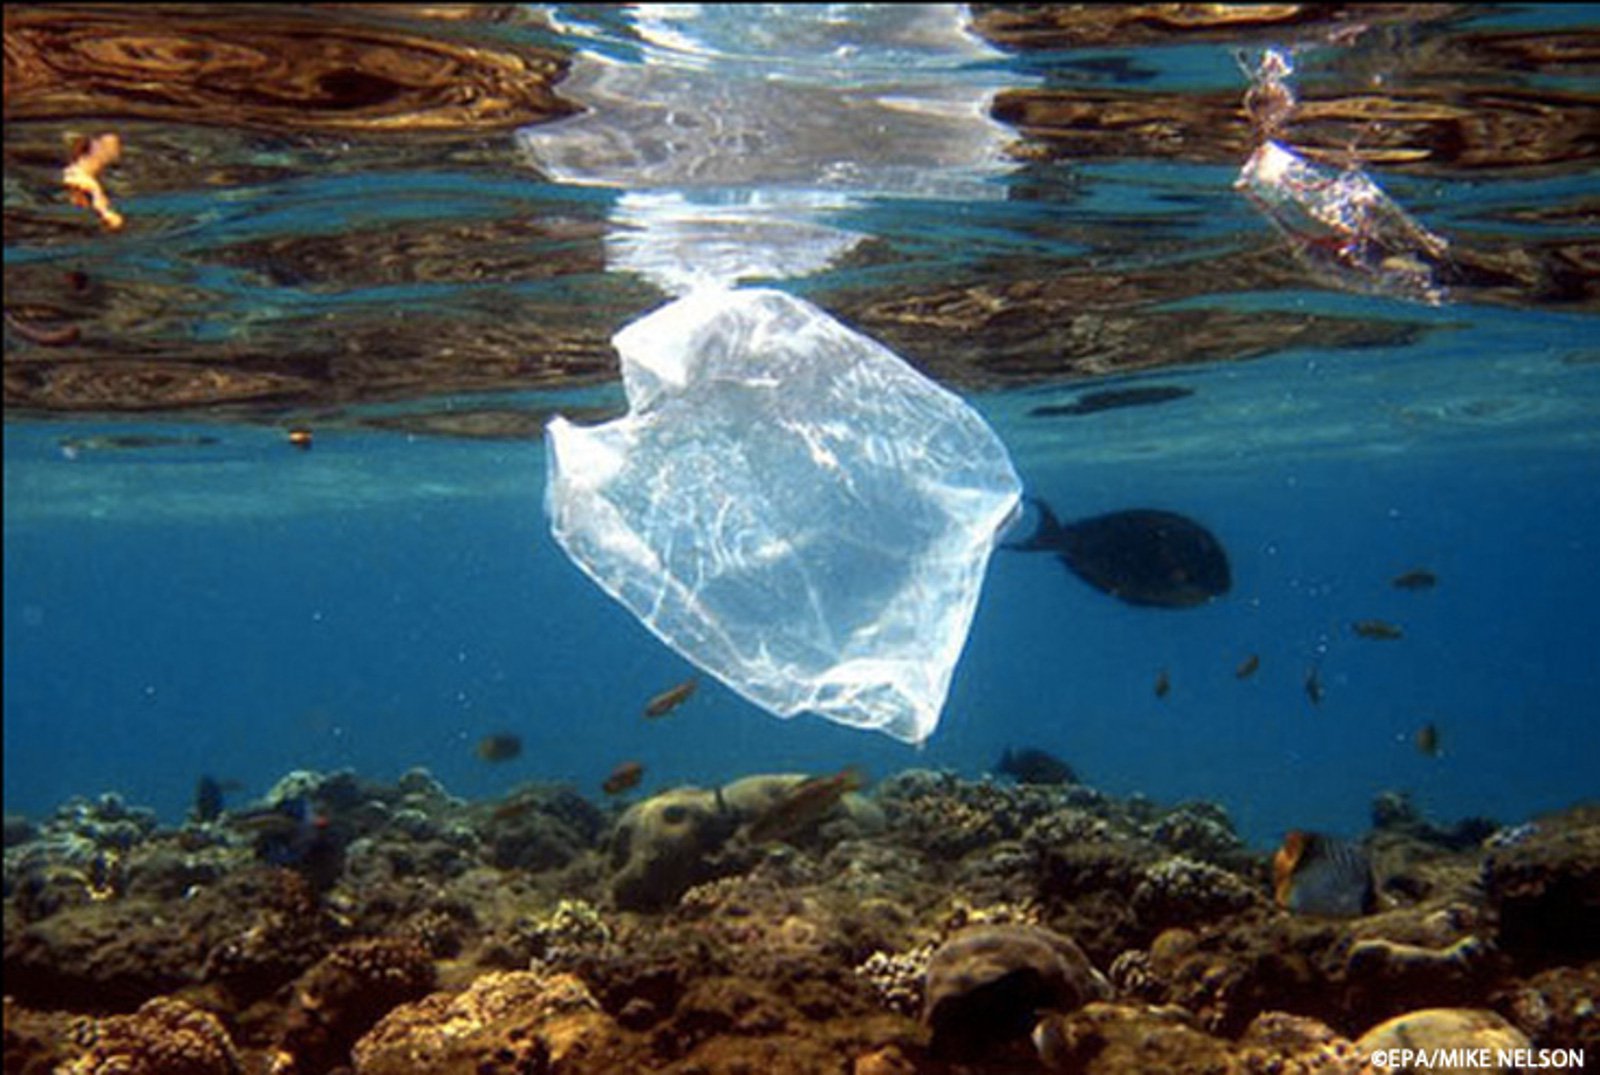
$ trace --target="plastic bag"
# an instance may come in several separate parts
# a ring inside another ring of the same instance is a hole
[[[1312,163],[1280,143],[1269,141],[1258,147],[1245,164],[1235,184],[1264,212],[1302,263],[1328,281],[1345,288],[1396,296],[1439,306],[1445,300],[1445,288],[1438,282],[1439,270],[1447,263],[1448,242],[1414,220],[1362,171],[1353,168],[1336,173]]]
[[[1315,164],[1279,141],[1298,106],[1287,78],[1295,72],[1291,56],[1282,49],[1266,49],[1253,68],[1241,54],[1238,62],[1252,80],[1243,103],[1259,142],[1234,183],[1268,218],[1300,262],[1327,283],[1350,290],[1394,296],[1439,306],[1446,293],[1439,280],[1448,262],[1448,242],[1413,219],[1361,170],[1353,165],[1337,173]]]
[[[775,290],[698,290],[629,325],[615,337],[630,413],[614,421],[583,429],[558,418],[548,425],[547,509],[556,541],[583,570],[675,650],[740,694],[782,718],[808,710],[840,723],[879,730],[910,743],[933,733],[974,613],[988,557],[1019,504],[1020,483],[1000,439],[960,398],[923,377],[885,347],[849,329],[807,302]]]

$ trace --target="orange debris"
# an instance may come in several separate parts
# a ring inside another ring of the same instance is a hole
[[[107,133],[91,139],[80,153],[63,171],[62,182],[68,188],[75,206],[94,209],[109,230],[120,230],[124,222],[123,216],[112,208],[109,197],[99,179],[100,172],[119,158],[121,151],[120,137],[114,133]]]

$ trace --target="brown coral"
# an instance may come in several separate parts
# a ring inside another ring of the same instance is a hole
[[[495,972],[478,978],[466,991],[456,995],[438,993],[394,1009],[354,1046],[352,1053],[359,1075],[397,1075],[425,1070],[541,1070],[567,1056],[593,1050],[610,1031],[610,1022],[581,980],[567,974],[545,976],[530,972]]]
[[[76,1058],[56,1070],[63,1075],[235,1075],[240,1070],[238,1057],[224,1027],[213,1015],[168,996],[151,999],[131,1015],[116,1015],[80,1024],[78,1036],[85,1050]]]
[[[955,935],[935,952],[928,966],[924,1020],[932,1031],[932,1052],[955,1058],[969,1058],[1026,1036],[1040,1010],[1071,1011],[1089,1001],[1109,998],[1111,989],[1073,940],[1042,928],[1022,925],[972,927]]]
[[[425,996],[435,985],[435,968],[427,949],[410,938],[381,938],[349,942],[339,947],[304,974],[298,982],[273,1064],[274,1075],[321,1072],[346,1061],[354,1043],[396,1005]]]

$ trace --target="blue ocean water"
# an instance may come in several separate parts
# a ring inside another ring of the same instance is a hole
[[[591,793],[619,760],[646,761],[647,789],[763,771],[948,767],[976,777],[1009,745],[1049,748],[1107,791],[1220,801],[1257,844],[1294,825],[1360,832],[1376,792],[1403,788],[1437,818],[1487,814],[1509,822],[1592,795],[1600,574],[1593,570],[1600,473],[1592,415],[1600,394],[1596,366],[1563,364],[1564,352],[1507,353],[1490,328],[1452,335],[1431,354],[1282,355],[1245,368],[1186,370],[1159,378],[1197,391],[1172,404],[1060,420],[1025,417],[1037,394],[979,396],[1030,487],[1070,518],[1128,506],[1161,506],[1205,521],[1231,551],[1234,591],[1201,611],[1135,609],[1094,592],[1049,556],[997,553],[940,730],[920,749],[809,717],[779,722],[713,682],[670,718],[642,720],[643,700],[693,672],[567,562],[543,522],[543,447],[332,433],[311,453],[286,453],[276,432],[201,426],[220,446],[66,459],[58,440],[106,429],[179,433],[194,427],[11,423],[5,436],[5,808],[40,813],[70,796],[111,790],[179,819],[202,772],[237,780],[257,795],[289,769],[350,767],[379,780],[424,765],[459,796],[491,797],[526,779],[570,781]],[[481,736],[504,729],[525,739],[524,757],[491,768],[472,753]],[[1357,638],[1351,622],[1374,617],[1402,626],[1398,642]],[[1433,591],[1399,591],[1389,579],[1418,566],[1439,576]],[[1430,720],[1441,732],[1440,756],[1419,753],[1412,735]],[[1503,314],[1485,318],[1513,334],[1539,319]],[[1326,692],[1316,706],[1302,688],[1314,665]],[[1261,669],[1240,681],[1234,668],[1253,652]],[[1172,691],[1158,699],[1152,683],[1165,668]],[[1577,331],[1551,318],[1553,337]]]
[[[939,731],[919,749],[808,717],[778,722],[712,681],[671,717],[643,720],[644,700],[694,672],[572,567],[550,538],[543,514],[545,451],[539,443],[458,441],[379,432],[320,431],[313,452],[288,450],[278,429],[211,422],[12,419],[4,426],[4,794],[6,811],[43,814],[68,797],[112,791],[180,820],[201,773],[241,782],[240,799],[259,794],[291,768],[350,768],[378,780],[424,765],[457,796],[492,797],[525,780],[570,781],[589,794],[620,760],[646,764],[645,791],[766,771],[945,767],[976,777],[1009,745],[1048,748],[1108,792],[1221,802],[1251,842],[1267,847],[1291,826],[1360,833],[1375,794],[1400,788],[1437,820],[1484,814],[1508,823],[1594,795],[1600,677],[1600,373],[1592,315],[1458,302],[1433,310],[1388,299],[1313,290],[1207,296],[1216,308],[1328,312],[1428,326],[1415,341],[1357,350],[1290,348],[1245,363],[1187,366],[1106,383],[1186,386],[1194,395],[1164,404],[1065,418],[1033,418],[1028,410],[1105,384],[968,393],[1010,448],[1028,488],[1070,519],[1128,507],[1165,507],[1203,520],[1230,550],[1234,589],[1210,607],[1179,612],[1132,608],[1091,590],[1049,556],[997,553]],[[183,265],[251,235],[385,225],[408,213],[464,219],[596,200],[585,188],[495,177],[456,183],[422,168],[414,174],[292,182],[226,212],[172,195],[129,200],[129,209],[196,217],[173,254]],[[1078,218],[1206,243],[1266,229],[1229,187],[1231,169],[1129,161],[1082,169]],[[940,214],[914,202],[865,198],[829,208],[829,223],[928,247],[930,276],[979,256],[1046,246],[1062,259],[1074,248],[1039,237],[1050,206]],[[1532,179],[1446,188],[1400,179],[1392,193],[1420,198],[1435,227],[1454,228],[1549,192]],[[1234,75],[1228,51],[1190,48],[1145,57],[1168,84]],[[125,452],[63,452],[62,441],[110,433],[216,437],[217,444]],[[288,288],[271,301],[335,310],[345,302],[409,304],[438,296],[421,285],[342,296]],[[499,766],[479,761],[473,744],[501,730],[522,736],[525,754]],[[235,318],[266,301],[226,273],[212,281]],[[1363,618],[1399,624],[1402,640],[1367,640],[1351,630]],[[1438,575],[1433,590],[1397,590],[1389,580],[1416,567]],[[509,283],[519,298],[540,302],[567,282]],[[1431,721],[1441,734],[1437,757],[1417,750],[1414,733]],[[871,285],[871,270],[840,270],[832,282]],[[8,265],[48,255],[7,244]],[[1324,692],[1314,705],[1304,685],[1313,668]],[[1244,680],[1234,670],[1252,653],[1261,668]]]

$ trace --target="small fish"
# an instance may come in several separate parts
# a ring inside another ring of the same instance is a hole
[[[1305,694],[1313,705],[1320,705],[1324,695],[1319,673],[1317,667],[1313,666],[1307,669],[1304,681]]]
[[[636,761],[627,761],[617,765],[602,784],[603,791],[609,795],[616,795],[635,787],[641,782],[644,771],[643,765]]]
[[[668,714],[688,700],[696,691],[698,684],[697,677],[691,677],[681,683],[652,697],[645,706],[644,715],[648,718],[659,718]]]
[[[1440,736],[1437,726],[1431,721],[1421,726],[1414,734],[1413,738],[1416,749],[1424,755],[1431,758],[1438,756],[1440,749]]]
[[[1170,691],[1171,687],[1169,675],[1167,669],[1161,669],[1157,675],[1154,684],[1154,691],[1155,695],[1158,699],[1162,699],[1166,698]]]
[[[295,428],[287,431],[287,439],[290,444],[301,451],[309,451],[313,445],[313,434],[310,429],[302,428]]]
[[[857,790],[864,785],[859,769],[848,767],[833,775],[809,778],[793,786],[748,824],[746,833],[750,841],[758,843],[787,839],[805,830],[834,809],[846,792]]]
[[[1391,580],[1391,584],[1394,588],[1412,591],[1428,590],[1434,588],[1437,583],[1437,576],[1432,572],[1424,568],[1417,568],[1397,576]]]
[[[522,754],[523,744],[519,736],[509,733],[496,733],[484,737],[477,744],[475,749],[476,757],[486,762],[495,763],[513,760]]]
[[[65,437],[57,441],[63,455],[69,458],[76,458],[85,452],[110,452],[181,448],[209,447],[220,443],[217,437],[205,435],[112,434]]]
[[[299,795],[271,806],[224,816],[227,824],[254,837],[253,849],[258,860],[272,865],[285,867],[300,873],[318,892],[330,888],[342,874],[345,846],[350,837],[326,815],[316,812],[307,796]]]
[[[495,822],[509,822],[524,816],[534,810],[538,803],[537,799],[532,796],[522,796],[510,798],[496,805],[491,813],[491,820]]]
[[[236,781],[226,780],[219,780],[209,775],[202,775],[196,782],[194,803],[190,815],[193,820],[202,823],[207,823],[217,820],[223,812],[225,795],[229,792],[239,790],[241,785]]]
[[[1036,406],[1027,413],[1034,417],[1075,416],[1091,414],[1112,409],[1157,404],[1194,395],[1192,389],[1176,386],[1153,385],[1118,389],[1099,390],[1083,394],[1070,403]]]
[[[1259,668],[1261,662],[1258,654],[1250,654],[1237,666],[1234,673],[1237,679],[1245,679],[1251,677]]]
[[[1370,858],[1360,844],[1312,832],[1291,829],[1273,859],[1274,896],[1278,905],[1296,914],[1350,917],[1369,913],[1376,908],[1376,893]]]
[[[1077,777],[1069,765],[1052,754],[1036,748],[1026,748],[1014,750],[1007,748],[995,766],[997,772],[1012,776],[1019,784],[1040,785],[1059,785],[1077,783]]]
[[[1397,625],[1385,621],[1373,619],[1355,621],[1352,626],[1354,631],[1358,636],[1369,639],[1382,640],[1397,640],[1403,638],[1403,630]]]

